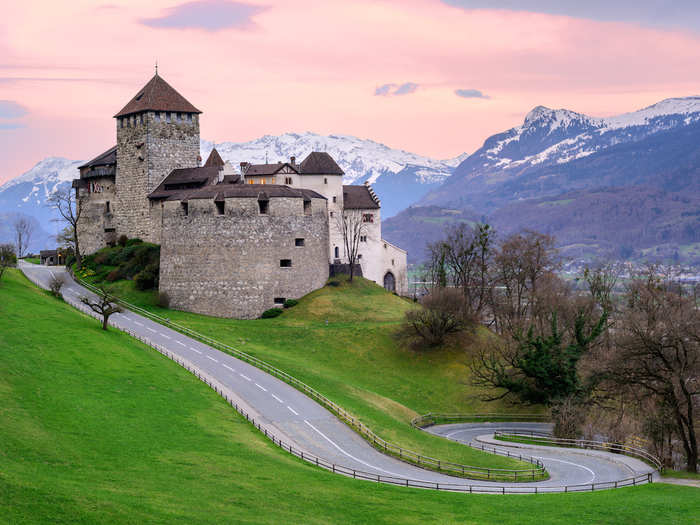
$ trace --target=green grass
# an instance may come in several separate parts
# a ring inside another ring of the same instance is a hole
[[[128,301],[169,319],[262,359],[300,379],[357,416],[376,433],[386,440],[426,456],[467,465],[491,468],[532,468],[531,464],[482,452],[411,427],[410,422],[415,416],[429,412],[459,413],[504,412],[513,407],[479,401],[469,382],[468,356],[459,344],[432,352],[418,353],[402,346],[394,335],[407,309],[415,307],[413,303],[393,295],[371,282],[360,278],[349,284],[346,279],[335,280],[338,286],[326,286],[302,298],[299,304],[277,318],[251,321],[216,318],[157,307],[157,292],[138,292],[130,281],[119,281],[114,284],[118,295]]]
[[[455,494],[387,486],[344,478],[305,464],[275,447],[232,410],[219,396],[177,365],[116,330],[101,332],[96,322],[35,288],[14,269],[6,273],[0,285],[0,522],[5,523],[377,523],[437,523],[537,525],[583,523],[658,525],[693,523],[700,512],[698,489],[661,484],[594,493],[529,496],[498,496]]]
[[[665,469],[663,473],[664,477],[672,478],[687,479],[696,480],[700,480],[700,473],[696,473],[690,472],[683,470],[679,470]]]
[[[27,257],[23,258],[23,260],[29,263],[34,264],[40,264],[40,258],[36,257]]]

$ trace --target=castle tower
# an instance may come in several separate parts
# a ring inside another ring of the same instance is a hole
[[[200,135],[198,116],[201,112],[174,89],[157,73],[115,116],[117,128],[117,143],[116,200],[115,213],[117,234],[140,238],[146,241],[160,243],[160,210],[152,210],[147,195],[154,190],[173,169],[199,167]]]

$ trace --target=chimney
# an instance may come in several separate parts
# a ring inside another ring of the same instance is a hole
[[[291,155],[290,160],[291,165],[295,165],[296,156],[292,156]]]

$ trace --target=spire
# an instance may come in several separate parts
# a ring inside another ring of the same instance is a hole
[[[214,147],[204,165],[204,167],[217,167],[223,169],[225,164],[223,160],[218,152],[215,147]]]
[[[158,76],[158,62],[156,58],[155,65],[155,76]]]

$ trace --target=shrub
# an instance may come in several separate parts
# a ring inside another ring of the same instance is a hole
[[[126,246],[131,246],[139,244],[142,244],[143,242],[141,239],[137,238],[132,238],[134,239],[130,239],[126,242]]]
[[[105,251],[101,251],[96,254],[94,258],[94,262],[99,265],[103,264],[107,261],[109,254],[104,252]]]
[[[120,267],[115,269],[109,272],[105,278],[106,281],[113,282],[122,279],[123,277]]]
[[[61,297],[60,291],[64,284],[64,278],[61,276],[53,276],[50,281],[49,286],[51,294],[55,297]]]
[[[120,235],[117,241],[118,245],[123,247],[126,246],[127,243],[129,239],[128,238],[126,235]]]
[[[295,299],[288,299],[283,303],[284,308],[291,308],[295,306],[299,303],[299,301]]]
[[[146,290],[156,288],[158,284],[158,267],[154,264],[150,264],[145,268],[135,275],[134,280],[137,289],[142,290]]]
[[[283,310],[284,309],[278,308],[272,308],[267,310],[262,313],[261,318],[265,319],[269,318],[273,318],[278,316],[282,314]]]
[[[466,315],[466,305],[461,291],[450,288],[435,288],[421,300],[422,308],[413,310],[406,313],[406,318],[404,327],[405,331],[417,337],[422,346],[433,347],[441,345],[449,334],[459,332],[475,322]]]
[[[170,299],[169,295],[165,292],[159,292],[158,297],[157,303],[159,307],[165,308],[169,308],[170,304]]]

